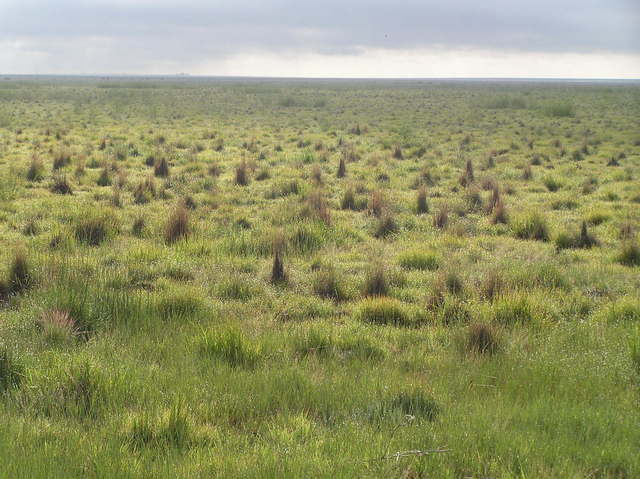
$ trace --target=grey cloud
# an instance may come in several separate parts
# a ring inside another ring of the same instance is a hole
[[[54,57],[67,55],[63,62],[89,55],[88,50],[93,48],[94,65],[116,61],[125,66],[131,63],[166,62],[188,66],[207,59],[218,59],[246,52],[303,52],[327,54],[356,55],[368,48],[406,49],[435,47],[510,51],[580,53],[599,51],[636,54],[640,52],[640,3],[635,0],[543,0],[528,2],[508,0],[425,1],[333,0],[314,2],[279,0],[269,2],[240,0],[234,2],[178,1],[101,1],[61,0],[57,1],[3,0],[0,6],[0,42],[17,42],[23,51]]]

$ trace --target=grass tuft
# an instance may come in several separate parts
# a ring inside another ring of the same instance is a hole
[[[254,368],[258,363],[260,359],[260,352],[257,346],[251,344],[243,334],[238,329],[225,329],[223,330],[211,330],[205,331],[200,339],[199,349],[202,354],[214,360],[223,362],[235,368]]]

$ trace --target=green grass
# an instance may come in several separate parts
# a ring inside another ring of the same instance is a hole
[[[0,401],[0,477],[445,477],[639,477],[639,253],[640,105],[637,85],[406,81],[121,80],[20,78],[0,81]],[[273,275],[275,251],[282,275]]]

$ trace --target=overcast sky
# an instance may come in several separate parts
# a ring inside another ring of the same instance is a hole
[[[640,78],[640,0],[337,0],[313,1],[289,0],[0,0],[0,73],[163,74],[344,77],[505,77]]]

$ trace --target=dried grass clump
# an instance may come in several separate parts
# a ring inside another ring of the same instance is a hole
[[[499,350],[500,342],[496,329],[489,324],[477,323],[473,323],[467,328],[466,343],[467,350],[476,354],[489,355],[495,354]]]
[[[234,181],[236,185],[243,186],[247,186],[250,182],[247,162],[244,160],[242,160],[235,170],[235,177]]]
[[[346,176],[346,163],[344,157],[341,157],[339,163],[337,171],[337,178],[342,178]]]
[[[509,221],[509,217],[506,208],[502,199],[499,199],[495,205],[493,209],[493,213],[490,220],[492,224],[507,224]]]
[[[386,212],[378,221],[378,223],[374,232],[374,237],[379,238],[384,238],[390,235],[399,231],[399,227],[393,216],[390,212]]]
[[[169,163],[165,157],[161,157],[155,162],[154,167],[154,174],[156,177],[167,178],[169,175]]]
[[[75,236],[77,241],[92,246],[97,246],[104,242],[107,238],[111,227],[110,220],[106,215],[90,215],[89,216],[81,218],[75,226]]]
[[[330,265],[326,266],[322,266],[316,273],[313,283],[313,290],[316,295],[326,299],[331,299],[336,301],[340,301],[346,298],[346,293],[338,275],[334,267]]]
[[[618,256],[617,255],[617,260],[620,264],[631,267],[636,266],[640,266],[640,247],[637,243],[630,241],[626,241],[623,245],[621,250]]]
[[[449,209],[447,205],[443,205],[434,216],[433,221],[433,226],[439,229],[443,229],[447,227],[448,221]]]
[[[135,188],[133,193],[134,203],[137,204],[144,204],[149,202],[156,197],[157,193],[154,177],[150,176],[139,183]]]
[[[54,177],[52,185],[50,186],[50,190],[52,193],[64,195],[71,195],[73,192],[71,187],[65,175],[56,175]]]
[[[47,341],[56,342],[68,342],[72,340],[80,334],[78,327],[68,311],[56,309],[50,309],[42,312],[37,323],[41,329],[44,336]]]
[[[317,186],[321,186],[323,182],[322,175],[322,171],[319,165],[318,164],[314,164],[311,169],[311,179],[313,183]]]
[[[396,145],[393,152],[392,157],[395,159],[399,160],[403,160],[404,159],[404,155],[402,149],[400,145]]]
[[[42,160],[36,155],[34,155],[31,160],[30,165],[27,171],[26,176],[27,180],[35,182],[41,181],[44,177],[44,166]]]
[[[363,294],[366,296],[384,296],[388,294],[388,284],[386,270],[385,266],[380,262],[376,262],[371,266],[367,272],[363,288]]]
[[[165,227],[164,236],[165,241],[167,244],[171,244],[188,236],[190,232],[188,210],[182,201],[173,212],[169,218]]]
[[[416,212],[419,214],[423,214],[428,213],[429,209],[427,199],[427,191],[425,187],[421,186],[418,190],[416,200]]]
[[[465,170],[461,176],[459,182],[461,186],[466,187],[472,184],[475,180],[474,169],[473,164],[471,159],[468,159],[466,163]]]
[[[371,214],[380,219],[386,207],[386,202],[383,195],[382,191],[376,190],[371,193],[368,204],[368,209]]]
[[[303,215],[309,216],[323,222],[327,225],[331,225],[331,215],[327,200],[324,194],[320,189],[313,190],[307,198],[305,211],[303,211]]]
[[[581,248],[588,249],[598,245],[599,243],[596,237],[589,232],[586,221],[582,221],[581,231],[577,234],[565,233],[560,233],[556,239],[555,243],[558,250],[573,248]]]
[[[286,240],[284,235],[282,232],[278,232],[274,235],[273,244],[273,261],[270,278],[271,283],[276,284],[287,282],[288,276],[284,267],[283,256],[286,245]]]
[[[527,216],[520,218],[513,228],[516,237],[520,239],[536,240],[541,241],[549,241],[549,229],[545,218],[539,212],[533,212]]]
[[[23,249],[18,249],[15,253],[9,269],[6,285],[6,290],[10,296],[22,293],[31,287],[33,283],[33,275],[27,258],[26,253]]]
[[[357,319],[364,322],[383,325],[389,325],[401,326],[408,325],[410,318],[400,302],[394,298],[382,297],[365,298],[360,304],[356,312]]]
[[[506,284],[501,273],[497,270],[492,270],[484,274],[479,286],[479,294],[481,299],[492,301],[505,292],[506,288]]]

